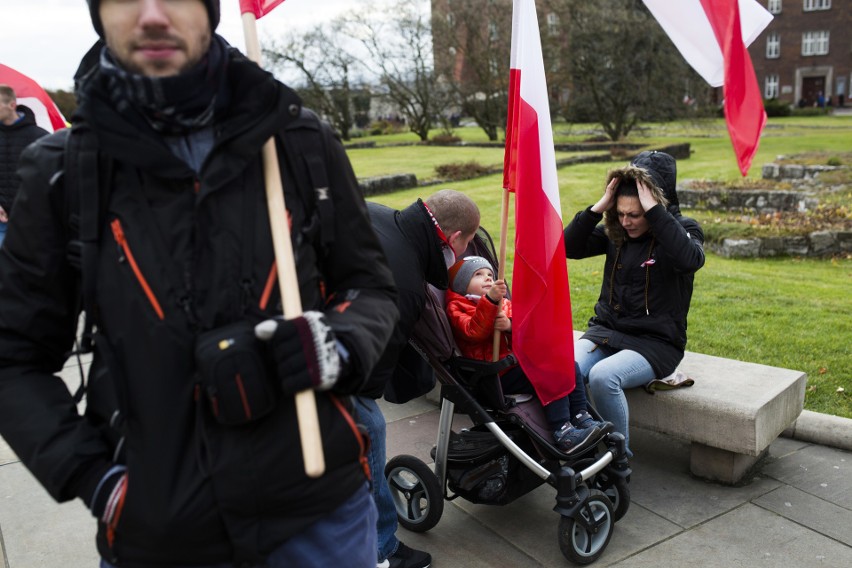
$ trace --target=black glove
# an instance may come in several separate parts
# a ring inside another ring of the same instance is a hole
[[[286,393],[291,394],[308,389],[325,390],[332,388],[340,376],[341,368],[341,359],[337,348],[334,334],[321,312],[307,311],[302,316],[288,320],[278,318],[266,320],[255,326],[255,334],[259,339],[268,342],[282,390]]]

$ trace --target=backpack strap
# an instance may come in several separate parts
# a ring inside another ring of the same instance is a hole
[[[98,243],[105,202],[104,196],[105,188],[99,183],[100,169],[104,166],[106,179],[112,178],[112,160],[99,155],[95,135],[84,122],[74,123],[65,141],[64,168],[65,196],[70,237],[67,247],[67,256],[70,263],[81,272],[82,306],[84,313],[84,323],[80,346],[81,353],[91,353],[93,348],[93,330],[97,317],[97,306],[95,301],[97,273]]]
[[[327,157],[320,119],[310,111],[303,109],[300,118],[290,127],[276,135],[279,151],[282,151],[291,167],[299,192],[306,207],[306,228],[304,232],[309,236],[314,236],[313,241],[319,243],[322,252],[328,251],[334,242],[334,204],[330,195],[327,169]]]

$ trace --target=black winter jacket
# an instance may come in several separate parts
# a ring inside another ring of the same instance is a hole
[[[370,377],[367,387],[361,394],[377,399],[385,392],[389,392],[388,399],[394,402],[401,402],[423,393],[416,394],[418,383],[432,381],[432,374],[426,362],[408,345],[408,341],[424,307],[426,299],[425,286],[427,282],[440,289],[446,289],[448,285],[448,274],[440,240],[435,230],[433,222],[422,201],[418,199],[415,203],[400,211],[371,202],[367,204],[371,222],[386,255],[399,293],[398,302],[400,317],[385,351]]]
[[[607,236],[602,225],[598,225],[604,216],[591,211],[591,207],[577,213],[563,233],[567,257],[577,259],[606,254],[601,292],[587,331],[583,337],[599,344],[607,344],[617,349],[630,349],[638,352],[650,363],[659,379],[673,372],[683,356],[687,340],[687,318],[693,287],[694,273],[704,265],[703,232],[697,222],[689,218],[672,216],[661,204],[644,213],[651,230],[637,239],[627,239],[619,250]]]
[[[128,480],[126,498],[112,543],[99,523],[98,548],[103,557],[129,568],[261,560],[285,540],[333,510],[365,483],[359,437],[335,394],[316,393],[327,473],[316,480],[305,476],[292,397],[282,397],[271,413],[244,426],[225,426],[215,421],[205,397],[197,397],[196,340],[203,331],[234,322],[281,314],[277,292],[263,293],[274,262],[262,177],[261,146],[273,135],[318,127],[316,121],[306,120],[296,94],[233,50],[227,68],[232,105],[215,122],[216,141],[198,176],[172,153],[153,131],[136,128],[109,104],[98,71],[87,77],[79,115],[96,131],[100,149],[114,161],[114,177],[98,256],[97,304],[103,343],[96,349],[87,394],[86,417],[80,417],[66,387],[57,376],[75,335],[79,305],[79,276],[68,263],[66,248],[69,237],[62,183],[64,132],[42,139],[23,154],[21,171],[23,181],[13,224],[0,254],[0,433],[54,498],[63,501],[78,497],[88,501],[117,448],[105,422],[114,409],[109,401],[116,398],[123,417]],[[322,311],[352,357],[351,373],[337,383],[345,393],[359,389],[379,358],[397,318],[393,282],[345,152],[326,125],[320,128],[326,156],[329,194],[335,207],[334,246],[321,254],[306,234],[306,206],[296,189],[292,163],[279,151],[303,308]],[[115,359],[107,370],[106,355]]]
[[[7,213],[11,213],[11,209],[21,181],[16,171],[20,156],[24,149],[35,140],[48,134],[47,131],[36,125],[35,117],[31,109],[24,105],[17,105],[17,111],[24,113],[23,117],[12,125],[7,125],[0,122],[0,205]]]

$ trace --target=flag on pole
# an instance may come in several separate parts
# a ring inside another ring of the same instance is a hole
[[[0,83],[10,86],[15,92],[17,103],[28,107],[33,111],[37,125],[49,132],[65,128],[67,123],[64,117],[54,102],[38,83],[27,76],[5,65],[0,64]]]
[[[258,19],[269,13],[272,10],[285,0],[240,0],[240,8],[242,14],[249,13],[253,13]]]
[[[759,138],[767,119],[761,93],[747,48],[772,20],[772,15],[755,0],[682,0],[675,2],[660,0],[642,0],[690,65],[713,87],[723,86],[726,122],[740,170],[743,176],[747,174],[759,144]]]
[[[564,396],[574,389],[573,330],[560,201],[547,90],[537,17],[534,0],[514,0],[507,136],[504,163],[504,189],[515,193],[516,234],[513,279],[513,348],[521,366],[544,405]]]

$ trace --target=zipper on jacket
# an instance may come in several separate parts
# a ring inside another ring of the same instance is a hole
[[[123,251],[123,255],[119,260],[121,263],[126,258],[136,278],[160,320],[164,320],[164,313],[159,302],[154,294],[137,263],[128,243],[120,220],[116,218],[110,224],[116,242]]]

